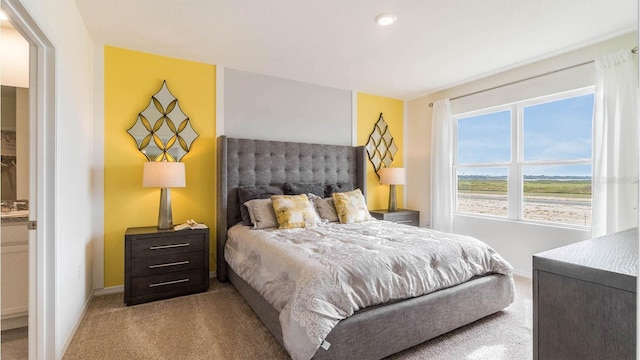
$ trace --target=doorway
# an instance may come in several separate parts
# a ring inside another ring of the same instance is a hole
[[[1,4],[1,9],[13,27],[28,44],[28,119],[27,123],[28,143],[28,165],[27,169],[28,189],[20,193],[28,197],[27,245],[28,249],[27,262],[28,283],[27,290],[28,359],[55,359],[55,234],[54,228],[55,182],[55,126],[54,47],[19,0],[3,0]],[[19,206],[25,205],[11,203],[17,212]],[[17,164],[21,163],[16,155]],[[0,229],[5,224],[0,223]]]

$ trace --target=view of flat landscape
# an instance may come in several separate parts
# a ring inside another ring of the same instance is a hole
[[[587,226],[591,225],[591,178],[587,176],[572,177],[562,176],[525,176],[524,185],[523,217],[528,220],[543,221],[550,221],[574,225]],[[479,214],[494,216],[507,217],[507,179],[503,177],[475,175],[468,176],[462,175],[458,177],[457,212]]]

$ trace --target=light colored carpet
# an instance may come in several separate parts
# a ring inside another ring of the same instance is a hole
[[[222,284],[212,279],[209,292],[128,307],[123,304],[123,294],[106,295],[94,298],[88,310],[64,356],[64,360],[86,359],[287,359],[288,355],[267,330],[230,283]],[[514,303],[504,310],[488,317],[395,355],[389,359],[460,359],[474,360],[483,359],[532,359],[532,319],[531,280],[516,276],[516,298]]]

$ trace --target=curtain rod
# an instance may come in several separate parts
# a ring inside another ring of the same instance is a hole
[[[588,61],[548,72],[532,76],[522,79],[510,82],[485,89],[469,93],[451,98],[450,100],[454,100],[470,96],[489,91],[511,85],[541,77],[549,75],[574,68],[579,67],[590,64],[591,64],[595,61],[593,60]],[[636,46],[630,51],[634,54],[638,54],[638,47]],[[432,101],[429,105],[430,109],[434,106]]]

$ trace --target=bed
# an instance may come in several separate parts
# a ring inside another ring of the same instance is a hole
[[[217,247],[217,276],[220,281],[230,281],[256,313],[280,344],[284,346],[283,333],[279,318],[280,313],[261,294],[229,267],[224,254],[229,235],[228,230],[241,221],[238,187],[271,185],[280,186],[286,182],[335,184],[340,183],[351,183],[366,194],[365,172],[366,168],[365,149],[360,147],[312,144],[228,138],[222,135],[218,138],[217,179],[217,225],[216,229]],[[352,315],[338,322],[331,330],[315,353],[313,359],[379,359],[413,346],[494,313],[508,306],[513,300],[513,284],[510,274],[490,274],[474,277],[469,281],[424,295],[358,310]]]

